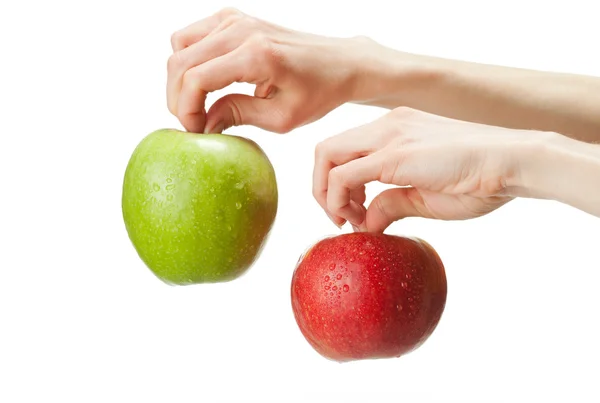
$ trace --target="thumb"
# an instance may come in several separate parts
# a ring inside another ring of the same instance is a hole
[[[367,209],[365,222],[366,230],[373,232],[382,232],[395,221],[408,217],[418,217],[431,218],[431,215],[426,207],[422,197],[417,189],[410,187],[406,188],[397,188],[389,189],[384,191],[374,198]]]
[[[219,133],[228,128],[233,126],[250,125],[258,127],[268,131],[281,132],[282,123],[282,114],[277,112],[277,107],[273,104],[273,100],[241,94],[229,94],[219,99],[212,105],[207,114],[207,118],[204,133]]]

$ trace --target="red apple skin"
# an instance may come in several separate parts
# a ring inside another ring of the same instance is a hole
[[[420,239],[385,234],[363,233],[350,233],[323,239],[315,244],[300,258],[293,275],[291,287],[292,308],[297,323],[304,337],[319,354],[331,360],[341,362],[359,360],[399,357],[421,346],[437,327],[445,307],[447,292],[447,282],[444,266],[436,251],[427,243]]]

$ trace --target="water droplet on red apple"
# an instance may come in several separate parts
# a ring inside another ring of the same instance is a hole
[[[403,310],[403,306],[401,305],[397,305],[397,309],[399,312]]]
[[[327,282],[331,279],[330,278],[329,276],[325,276],[324,279],[325,282]]]
[[[346,292],[350,291],[349,290],[349,287],[346,283],[343,287],[343,291]]]
[[[410,303],[411,301],[412,303],[413,299],[412,297],[408,297],[408,299],[407,299]]]
[[[333,286],[332,289],[334,291],[338,290],[337,289],[337,286]]]
[[[342,278],[342,274],[337,274],[336,279],[339,280]]]
[[[329,284],[328,286],[327,284],[324,288],[325,290],[329,290],[330,288]]]
[[[402,288],[407,289],[408,289],[408,283],[406,282],[401,282],[401,284]]]
[[[408,279],[412,278],[411,277],[411,274],[407,273],[406,275],[405,273],[405,278]]]
[[[336,265],[335,263],[331,263],[329,267],[331,271],[332,270],[335,270],[336,266]]]

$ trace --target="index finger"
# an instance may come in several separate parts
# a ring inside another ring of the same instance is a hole
[[[351,195],[352,191],[374,181],[382,181],[382,174],[386,160],[385,152],[379,151],[367,156],[353,160],[345,164],[338,166],[329,171],[326,195],[327,205],[327,209],[331,214],[341,217],[356,226],[363,224],[365,217],[365,210],[363,206],[360,206],[352,200]]]
[[[373,153],[380,147],[380,142],[376,133],[374,133],[375,123],[373,122],[357,127],[327,139],[319,144],[315,150],[315,158],[313,172],[313,195],[322,208],[326,209],[327,200],[328,176],[331,170],[337,166],[342,165],[350,161]]]
[[[182,124],[188,131],[197,132],[203,132],[206,121],[205,102],[208,93],[223,89],[233,83],[238,82],[255,82],[265,77],[264,65],[250,60],[256,56],[251,50],[241,47],[232,52],[214,59],[188,70],[184,75],[182,89],[179,95],[177,114]]]

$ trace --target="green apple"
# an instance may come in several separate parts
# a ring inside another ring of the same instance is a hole
[[[278,202],[277,182],[273,166],[264,152],[256,143],[246,138],[225,134],[196,134],[173,129],[161,129],[148,134],[135,149],[126,167],[122,192],[122,213],[127,233],[141,260],[158,278],[171,285],[225,282],[241,276],[258,258],[266,242],[276,217]]]

